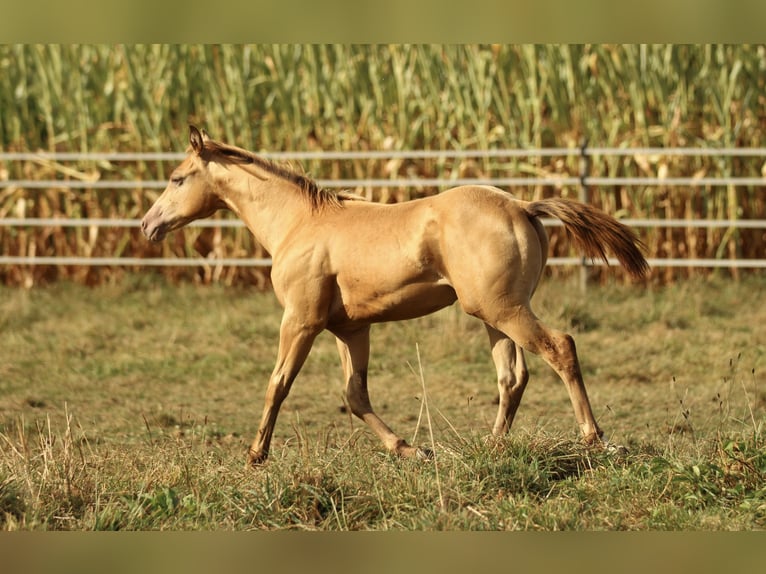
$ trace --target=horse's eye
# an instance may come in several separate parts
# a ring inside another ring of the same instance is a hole
[[[175,185],[180,187],[184,182],[185,178],[181,176],[177,176],[172,178],[171,181]]]

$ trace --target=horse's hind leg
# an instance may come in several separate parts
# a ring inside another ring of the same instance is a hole
[[[349,333],[336,333],[337,345],[346,381],[346,397],[352,413],[366,423],[381,440],[389,451],[404,457],[417,456],[427,456],[423,451],[407,444],[405,440],[396,435],[388,425],[374,412],[370,402],[367,387],[367,371],[369,359],[369,325],[359,330]]]
[[[555,370],[566,386],[578,424],[586,441],[590,443],[597,442],[603,434],[596,422],[587,395],[581,372],[574,341],[570,335],[547,327],[538,319],[525,304],[514,308],[503,318],[493,323],[495,327],[505,333],[526,350],[538,354]]]
[[[511,426],[520,403],[529,378],[522,348],[514,343],[507,335],[485,323],[486,328],[489,336],[492,356],[496,368],[498,380],[499,401],[498,412],[492,431],[494,436],[500,436],[506,433]]]

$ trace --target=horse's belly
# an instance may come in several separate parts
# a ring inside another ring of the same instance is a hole
[[[373,287],[351,291],[340,291],[340,299],[337,303],[335,312],[331,314],[330,323],[366,323],[405,320],[429,314],[452,304],[456,301],[457,297],[453,288],[445,283],[412,283],[391,291],[381,292]]]

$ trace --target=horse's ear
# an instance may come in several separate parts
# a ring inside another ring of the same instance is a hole
[[[202,135],[203,141],[206,142],[210,140],[210,137],[207,131],[204,128],[200,130]]]
[[[203,149],[205,139],[199,129],[192,125],[189,126],[190,132],[190,144],[192,148],[197,155],[200,155]]]

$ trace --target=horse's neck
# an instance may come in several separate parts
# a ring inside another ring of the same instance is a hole
[[[308,203],[302,198],[292,184],[274,178],[263,180],[249,175],[228,182],[223,198],[228,207],[244,222],[256,239],[267,251],[273,255],[290,230],[306,217],[310,210]]]

